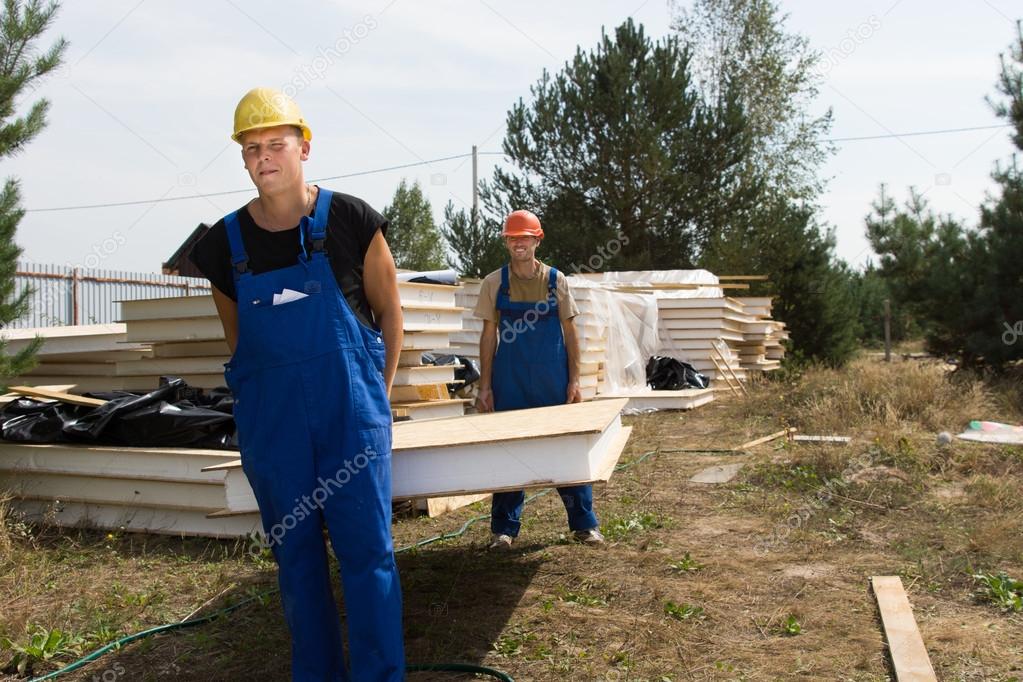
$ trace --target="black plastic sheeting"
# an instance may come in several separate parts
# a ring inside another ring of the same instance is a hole
[[[450,392],[456,391],[463,387],[466,387],[479,380],[480,374],[475,362],[465,356],[451,355],[438,355],[430,353],[423,353],[421,357],[422,364],[435,365],[449,365],[456,364],[462,366],[454,372],[455,379],[462,383],[448,384],[447,387]]]
[[[107,444],[146,447],[190,447],[220,449],[238,449],[233,413],[233,400],[228,389],[222,388],[205,391],[189,387],[181,378],[162,378],[159,389],[143,395],[125,392],[93,393],[88,395],[109,401],[103,405],[94,407],[44,402],[28,398],[16,399],[0,410],[0,428],[4,440],[27,443],[78,443]]]
[[[647,383],[655,390],[704,389],[709,387],[709,378],[696,370],[692,365],[674,358],[659,356],[652,356],[648,362],[646,368]]]

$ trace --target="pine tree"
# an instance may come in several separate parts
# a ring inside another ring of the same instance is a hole
[[[0,159],[16,155],[45,128],[49,102],[45,99],[36,100],[22,117],[16,113],[19,96],[41,78],[59,66],[68,43],[61,37],[45,52],[37,54],[36,44],[41,35],[51,26],[59,7],[57,2],[44,3],[39,0],[5,0],[0,18]],[[18,179],[8,177],[0,193],[0,326],[6,325],[22,316],[27,311],[30,289],[16,294],[15,274],[20,250],[15,241],[17,228],[24,214],[20,204],[20,190]],[[6,344],[0,339],[0,382],[19,375],[33,366],[35,353],[41,343],[41,338],[15,355],[7,355],[4,351]]]
[[[749,295],[775,295],[775,315],[786,322],[790,330],[792,355],[839,365],[852,355],[859,319],[853,299],[854,278],[846,265],[835,257],[833,234],[816,221],[817,199],[823,188],[817,171],[831,150],[823,140],[830,128],[830,112],[818,116],[810,113],[821,80],[815,69],[821,56],[810,48],[806,38],[786,30],[786,18],[773,0],[696,0],[691,8],[677,11],[673,26],[681,42],[693,53],[692,69],[703,97],[710,102],[722,101],[734,90],[737,105],[747,122],[750,144],[736,171],[742,185],[757,188],[756,200],[749,206],[736,207],[710,234],[698,264],[714,272],[768,275],[769,285],[753,284]]]
[[[993,176],[1002,189],[1000,195],[982,207],[979,229],[970,229],[949,218],[935,217],[913,190],[905,211],[895,211],[889,201],[874,206],[878,218],[868,218],[867,234],[873,248],[881,257],[880,270],[895,297],[905,304],[919,320],[931,351],[959,358],[964,366],[984,366],[1000,370],[1023,358],[1023,239],[1023,173],[1015,155],[1006,166],[997,166]],[[1018,149],[1023,149],[1023,28],[1017,23],[1017,38],[1008,56],[1002,56],[998,91],[1008,99],[994,104],[995,111],[1015,127],[1013,139]]]
[[[612,257],[602,259],[602,269],[675,268],[693,266],[711,233],[725,225],[733,213],[752,207],[758,188],[740,182],[737,172],[750,144],[744,118],[736,103],[738,83],[717,102],[706,104],[701,98],[689,73],[689,54],[672,35],[655,43],[630,19],[609,34],[605,32],[594,51],[581,50],[555,75],[545,71],[531,90],[531,102],[518,101],[509,112],[503,149],[515,168],[496,168],[491,182],[481,184],[481,198],[488,214],[497,218],[514,209],[529,209],[540,217],[545,233],[543,257],[564,270],[586,262],[612,244],[620,247]]]
[[[1001,197],[982,208],[980,227],[985,256],[983,285],[978,289],[974,305],[980,318],[994,326],[993,334],[990,326],[972,339],[972,343],[989,364],[999,367],[1023,358],[1023,252],[1023,170],[1018,163],[1018,156],[1014,154],[1008,166],[996,168],[994,176],[1001,189]],[[1023,22],[1017,22],[1016,39],[1008,55],[1002,55],[998,90],[1007,100],[994,105],[996,113],[1014,126],[1013,140],[1018,150],[1023,150]]]
[[[424,196],[418,181],[409,186],[406,180],[402,179],[389,206],[384,208],[383,214],[390,222],[387,239],[397,267],[411,270],[424,271],[434,270],[443,268],[445,263],[444,250],[440,234],[434,222],[431,205]]]

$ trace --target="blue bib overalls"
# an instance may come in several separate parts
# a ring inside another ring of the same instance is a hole
[[[320,188],[313,219],[304,216],[299,227],[302,249],[296,265],[255,275],[249,271],[236,212],[225,218],[234,268],[238,302],[238,345],[225,369],[225,378],[234,395],[242,466],[257,500],[264,530],[279,567],[279,584],[285,618],[292,636],[292,678],[300,682],[393,682],[404,679],[401,594],[391,535],[391,415],[382,374],[386,354],[380,333],[359,322],[339,289],[324,248],[332,192]],[[331,579],[322,528],[325,523],[341,569],[349,643],[350,673],[346,671],[338,612],[331,590]],[[275,306],[273,297],[287,289],[306,295]]]
[[[567,398],[568,376],[568,359],[556,299],[557,269],[550,268],[547,299],[536,302],[514,302],[510,301],[509,268],[506,264],[501,271],[501,283],[495,306],[500,313],[499,342],[493,368],[492,386],[495,411],[511,410],[564,404]],[[592,485],[557,488],[567,511],[570,529],[574,531],[596,528],[599,524],[593,509]],[[520,519],[525,496],[523,491],[494,493],[492,502],[491,529],[493,533],[516,537],[520,529]]]

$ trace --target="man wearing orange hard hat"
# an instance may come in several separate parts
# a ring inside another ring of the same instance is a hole
[[[194,247],[190,258],[213,285],[213,296],[232,357],[225,367],[225,378],[232,392],[242,467],[256,497],[267,542],[277,562],[282,608],[292,636],[291,676],[296,682],[397,681],[405,679],[401,592],[391,538],[391,414],[388,397],[402,343],[402,316],[393,259],[386,241],[387,220],[359,198],[305,183],[302,164],[310,155],[311,129],[294,101],[278,90],[257,87],[242,98],[235,110],[232,138],[240,144],[242,162],[259,195],[215,224]],[[346,666],[341,623],[334,599],[323,530],[325,526],[339,562],[345,600],[350,666]]]
[[[563,274],[538,260],[534,254],[544,235],[538,216],[526,210],[515,210],[507,216],[502,232],[511,262],[483,279],[474,314],[483,320],[480,348],[481,374],[477,407],[480,412],[486,412],[541,407],[581,401],[579,381],[579,345],[572,319],[579,311]],[[589,545],[604,543],[593,507],[592,485],[558,487],[574,538]],[[492,550],[510,549],[521,528],[520,519],[525,496],[523,491],[494,493],[491,512]]]

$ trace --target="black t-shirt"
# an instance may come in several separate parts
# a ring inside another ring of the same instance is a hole
[[[335,192],[332,197],[328,219],[325,248],[337,283],[352,309],[364,323],[373,325],[373,315],[366,296],[363,282],[364,258],[369,245],[378,229],[386,235],[388,221],[364,201],[350,195]],[[298,227],[281,231],[268,231],[257,226],[247,208],[238,210],[238,219],[243,244],[249,259],[248,266],[254,275],[296,264],[301,247]],[[233,300],[237,300],[230,249],[224,220],[220,219],[196,244],[189,255],[190,259],[214,286]]]

